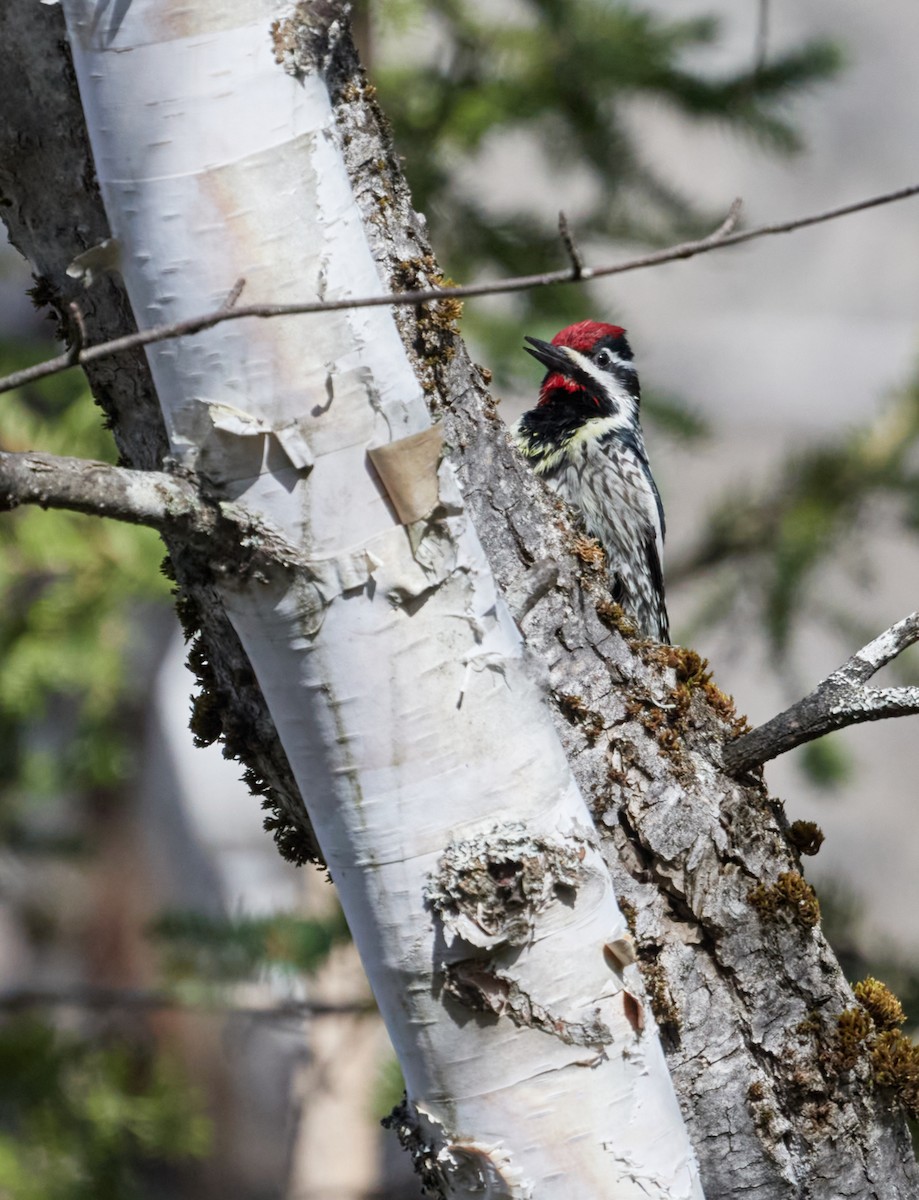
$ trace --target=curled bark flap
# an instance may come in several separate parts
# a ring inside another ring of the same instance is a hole
[[[408,525],[429,516],[437,505],[439,497],[438,484],[438,469],[443,453],[443,433],[441,425],[434,425],[420,432],[369,450],[369,457],[383,484],[401,523]]]

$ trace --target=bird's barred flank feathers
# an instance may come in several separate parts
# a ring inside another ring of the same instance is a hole
[[[622,327],[587,320],[560,331],[550,343],[528,337],[528,352],[546,368],[537,406],[523,415],[512,429],[516,444],[538,474],[581,514],[587,533],[599,541],[607,555],[611,596],[635,622],[643,636],[669,642],[669,625],[664,595],[663,570],[664,514],[645,451],[639,417],[640,391],[631,350]]]

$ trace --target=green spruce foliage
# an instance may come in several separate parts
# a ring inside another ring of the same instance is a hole
[[[150,932],[161,946],[166,976],[176,982],[203,981],[229,983],[255,978],[267,968],[281,968],[290,972],[311,973],[321,965],[334,945],[349,940],[350,935],[341,910],[337,906],[328,917],[305,918],[290,914],[277,914],[267,917],[217,917],[190,911],[165,913],[152,924]]]
[[[802,147],[790,106],[806,89],[832,78],[843,63],[839,47],[827,40],[813,41],[762,60],[751,51],[749,67],[720,73],[709,65],[722,31],[715,17],[663,16],[642,4],[623,0],[529,0],[497,8],[470,0],[390,0],[380,6],[380,26],[395,38],[415,37],[421,53],[385,55],[373,76],[405,164],[416,207],[427,215],[441,264],[456,279],[533,273],[566,265],[565,252],[557,231],[557,208],[567,208],[580,243],[618,241],[657,245],[710,231],[725,215],[707,212],[673,182],[666,164],[652,162],[637,138],[632,115],[639,104],[663,107],[691,124],[720,127],[757,142],[765,151],[789,155]],[[542,336],[592,313],[589,288],[539,289],[486,308],[476,304],[464,330],[487,347],[489,364],[505,369],[519,358],[520,328]],[[515,179],[523,140],[541,178],[555,181],[557,205],[535,202],[530,178]]]

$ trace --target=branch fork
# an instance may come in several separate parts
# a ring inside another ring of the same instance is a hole
[[[798,746],[841,728],[870,721],[919,713],[919,687],[876,687],[869,684],[870,679],[904,650],[919,641],[919,610],[899,621],[860,650],[824,680],[808,695],[786,710],[762,725],[727,744],[724,749],[724,764],[732,773],[739,774],[749,771]]]

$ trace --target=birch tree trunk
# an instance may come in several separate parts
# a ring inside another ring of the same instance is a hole
[[[918,1179],[904,1120],[889,1092],[872,1086],[870,1057],[841,1042],[840,1016],[854,1001],[816,924],[818,916],[780,810],[760,780],[732,781],[719,758],[733,713],[689,652],[633,646],[618,629],[598,576],[576,558],[570,526],[511,451],[503,427],[441,304],[418,310],[375,309],[263,323],[234,323],[150,350],[152,380],[137,356],[99,367],[91,377],[129,463],[195,477],[213,519],[206,537],[183,516],[164,525],[206,689],[196,711],[199,736],[220,732],[274,808],[280,845],[292,856],[322,855],[330,868],[407,1078],[409,1103],[396,1122],[426,1184],[447,1194],[555,1198],[702,1195],[656,1039],[656,1014],[709,1196],[911,1197]],[[292,12],[266,2],[200,8],[137,0],[112,8],[67,0],[73,52],[102,195],[97,190],[58,10],[28,4],[0,13],[0,179],[12,238],[40,274],[42,295],[62,313],[76,295],[92,341],[144,325],[210,310],[244,277],[247,302],[361,295],[437,281],[436,266],[336,7],[316,2]],[[109,276],[78,293],[66,268],[114,232],[125,290]],[[604,858],[635,937],[649,1002],[643,999]],[[494,588],[507,595],[527,645]]]

